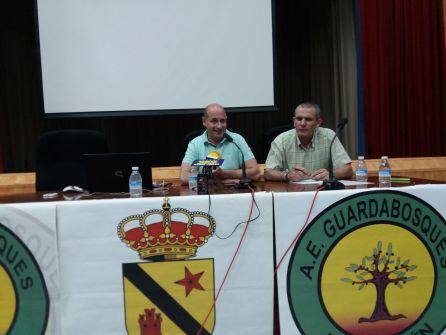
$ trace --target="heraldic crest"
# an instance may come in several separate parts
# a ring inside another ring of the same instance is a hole
[[[205,244],[215,231],[216,224],[214,218],[207,213],[198,211],[192,211],[182,208],[177,208],[171,209],[168,198],[164,198],[164,202],[161,209],[152,209],[147,211],[142,214],[132,215],[125,218],[119,223],[117,232],[122,242],[127,244],[127,246],[139,253],[141,259],[152,260],[178,260],[190,258],[196,256],[197,249]]]

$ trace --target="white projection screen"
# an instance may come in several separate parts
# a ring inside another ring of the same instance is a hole
[[[36,0],[44,115],[48,117],[83,116],[100,113],[111,114],[155,114],[192,113],[214,101],[234,110],[275,110],[274,87],[273,0]]]

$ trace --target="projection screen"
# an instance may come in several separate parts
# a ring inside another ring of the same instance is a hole
[[[239,110],[270,110],[275,108],[274,89],[273,20],[272,0],[37,0],[38,36],[40,56],[43,110],[46,117],[83,116],[100,113],[111,114],[137,114],[190,113],[202,108],[211,102],[218,102],[228,108]]]

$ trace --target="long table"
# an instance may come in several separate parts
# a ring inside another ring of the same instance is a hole
[[[82,194],[78,193],[64,193],[61,191],[35,191],[34,185],[30,185],[26,184],[25,186],[6,186],[0,187],[0,203],[46,202],[59,201],[86,200],[90,200],[111,199],[116,198],[120,199],[129,198],[129,193],[100,193],[90,194],[87,192]],[[316,184],[303,184],[283,182],[262,181],[254,182],[255,188],[255,192],[301,192],[314,191],[320,185]],[[145,191],[142,197],[161,197],[165,195],[172,196],[187,196],[196,195],[196,191],[192,191],[186,186],[181,186],[178,179],[172,179],[167,188],[151,191]],[[228,194],[249,193],[249,190],[244,190],[236,189],[232,186],[227,186],[221,185],[211,185],[209,189],[209,194]],[[393,182],[393,186],[400,187],[429,184],[439,184],[444,183],[441,181],[429,180],[417,178],[410,178],[410,182]],[[354,185],[346,186],[347,189],[363,189],[379,187],[378,177],[373,176],[369,178],[369,184],[356,186]],[[49,193],[57,193],[55,197],[49,198],[44,198],[44,195]]]
[[[258,183],[254,194],[216,186],[211,195],[194,195],[188,188],[177,186],[160,193],[151,193],[140,199],[128,199],[128,195],[112,195],[112,199],[95,198],[67,199],[60,193],[55,201],[41,201],[42,193],[2,196],[0,208],[0,304],[8,313],[0,321],[0,333],[23,334],[198,334],[273,334],[274,269],[277,265],[278,306],[281,334],[423,334],[443,334],[445,325],[446,295],[446,208],[444,204],[446,185],[411,185],[380,190],[376,184],[339,191],[315,192],[314,186],[282,183]],[[379,283],[379,273],[389,281]]]

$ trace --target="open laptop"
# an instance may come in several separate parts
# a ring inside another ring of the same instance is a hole
[[[143,189],[152,189],[151,154],[147,152],[139,152],[135,153],[112,153],[90,154],[84,154],[85,167],[86,171],[86,189],[92,193],[97,192],[129,192],[129,179],[133,166],[137,166],[142,177],[143,185]]]

